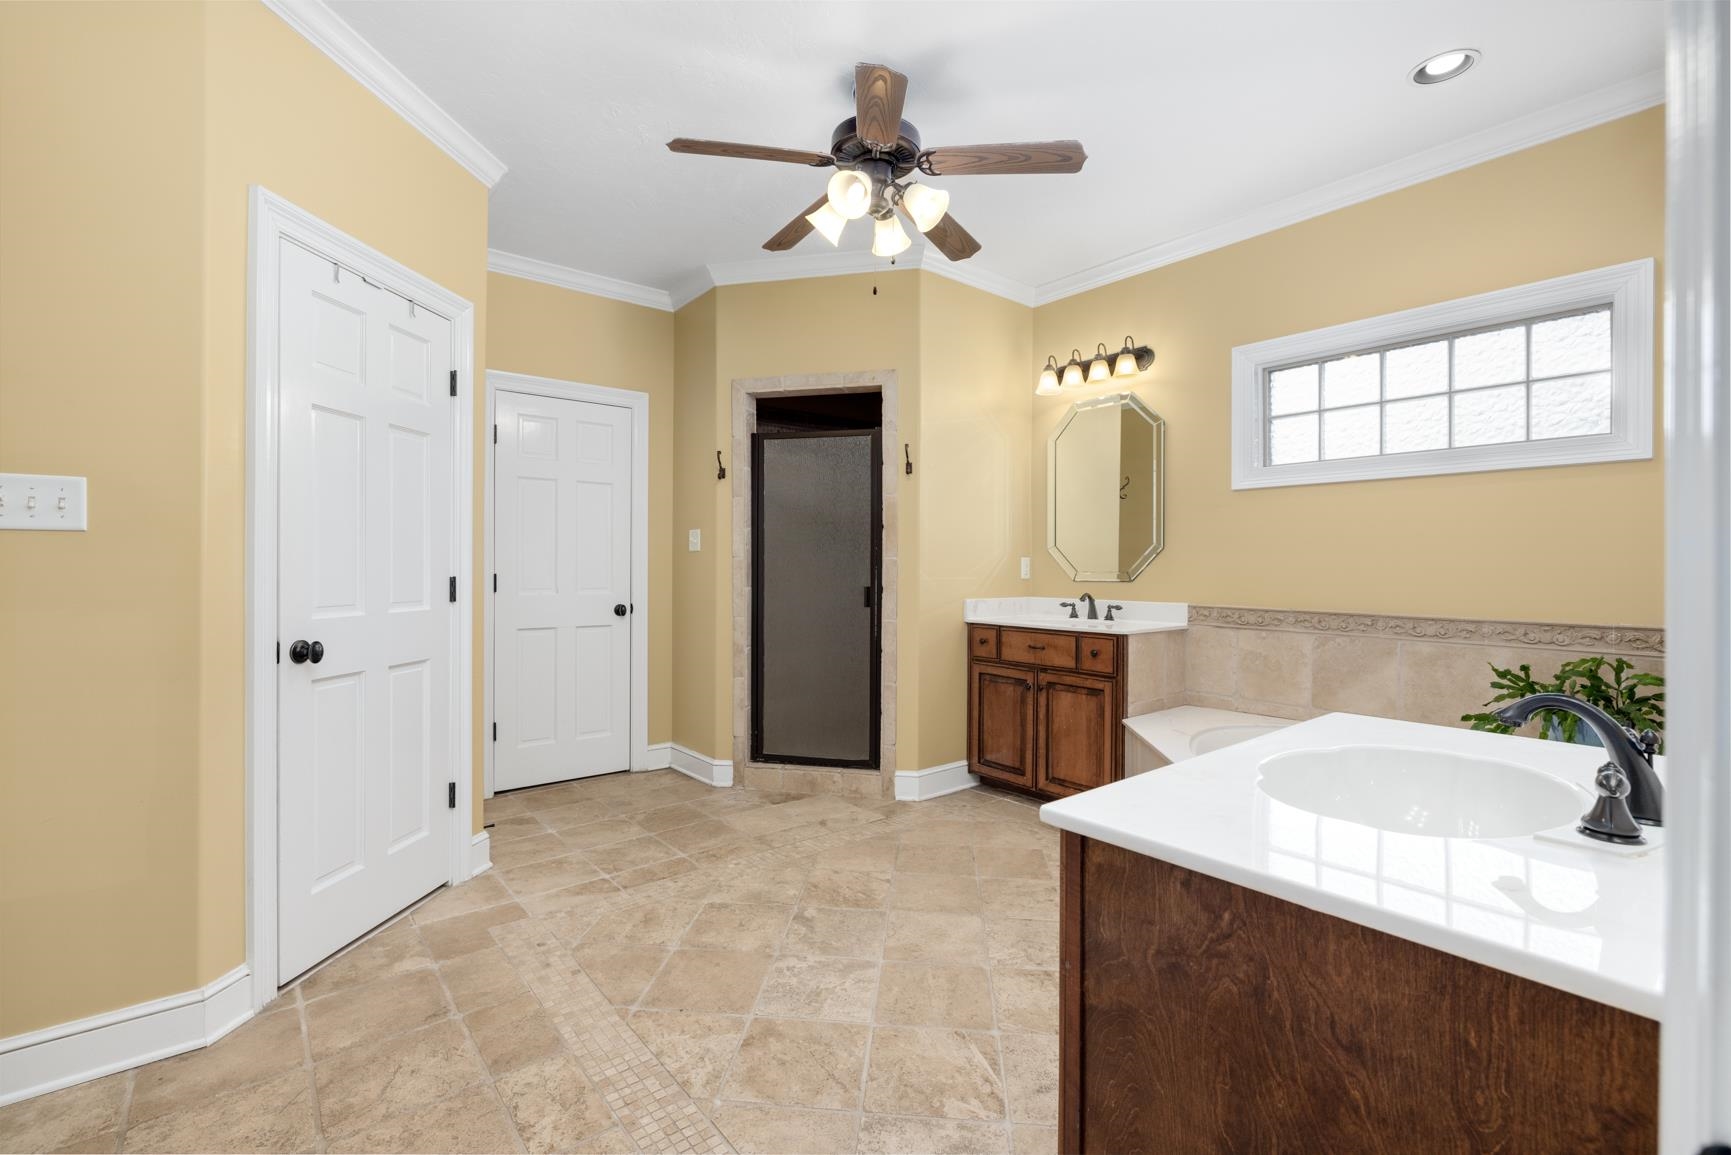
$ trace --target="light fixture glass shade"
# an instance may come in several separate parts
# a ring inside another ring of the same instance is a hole
[[[1104,343],[1100,343],[1097,347],[1097,351],[1094,357],[1088,362],[1087,379],[1088,383],[1096,383],[1108,380],[1111,374],[1111,362]]]
[[[901,202],[921,233],[926,233],[946,215],[950,197],[947,191],[912,183],[902,191]]]
[[[1058,371],[1054,357],[1049,356],[1047,363],[1040,373],[1035,394],[1041,396],[1051,396],[1059,394],[1061,390],[1058,377]]]
[[[818,208],[815,212],[809,214],[805,217],[819,233],[833,245],[839,245],[839,240],[848,220],[827,203]]]
[[[827,195],[830,206],[844,219],[857,219],[865,215],[870,207],[872,196],[872,181],[868,176],[855,170],[841,170],[831,177],[827,186]]]
[[[1116,355],[1113,370],[1115,376],[1123,377],[1135,375],[1139,370],[1137,363],[1132,337],[1126,336],[1122,350]]]
[[[1064,387],[1073,387],[1083,384],[1084,374],[1079,357],[1079,350],[1073,350],[1072,358],[1066,365],[1063,370],[1061,382]]]
[[[876,221],[872,251],[875,256],[884,257],[892,257],[910,248],[912,242],[893,213]]]

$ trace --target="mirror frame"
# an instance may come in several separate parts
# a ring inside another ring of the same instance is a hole
[[[1165,421],[1132,392],[1122,392],[1074,403],[1048,440],[1047,505],[1047,550],[1073,580],[1126,582],[1135,580],[1164,549],[1165,452],[1164,447]],[[1057,543],[1057,516],[1056,457],[1058,440],[1074,419],[1083,412],[1108,406],[1120,410],[1132,410],[1148,420],[1153,427],[1155,442],[1155,520],[1152,542],[1128,569],[1107,572],[1079,570],[1061,551]]]

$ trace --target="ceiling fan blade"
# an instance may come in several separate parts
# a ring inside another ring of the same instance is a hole
[[[1079,140],[942,147],[927,150],[920,156],[919,167],[929,175],[959,175],[1073,173],[1080,171],[1087,157]]]
[[[726,157],[780,162],[821,167],[833,166],[833,158],[827,154],[805,151],[718,141],[677,138],[668,142],[667,147],[675,153]]]
[[[923,236],[952,262],[966,260],[981,250],[981,244],[950,215],[946,214]],[[908,214],[910,222],[913,218]]]
[[[907,76],[881,65],[858,63],[856,67],[855,87],[856,107],[856,135],[868,145],[888,149],[899,139],[901,121],[907,86]]]
[[[766,250],[774,252],[785,251],[792,248],[813,231],[813,225],[806,219],[809,214],[814,213],[827,202],[827,195],[815,201],[764,243],[762,247]]]

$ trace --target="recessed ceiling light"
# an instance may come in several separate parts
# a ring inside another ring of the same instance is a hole
[[[1433,84],[1457,77],[1472,67],[1481,56],[1476,49],[1464,48],[1440,53],[1422,62],[1409,73],[1409,79],[1414,83],[1424,85]]]

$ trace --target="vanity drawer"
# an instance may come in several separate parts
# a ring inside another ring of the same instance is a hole
[[[989,626],[969,626],[969,652],[971,658],[996,660],[999,655],[998,628]]]
[[[1117,642],[1114,637],[1082,635],[1077,638],[1078,659],[1077,668],[1084,670],[1109,675],[1114,673],[1116,668],[1116,652]]]
[[[999,659],[1008,662],[1019,662],[1060,669],[1075,669],[1077,665],[1077,639],[1074,635],[1041,631],[1007,629],[1000,630]]]

